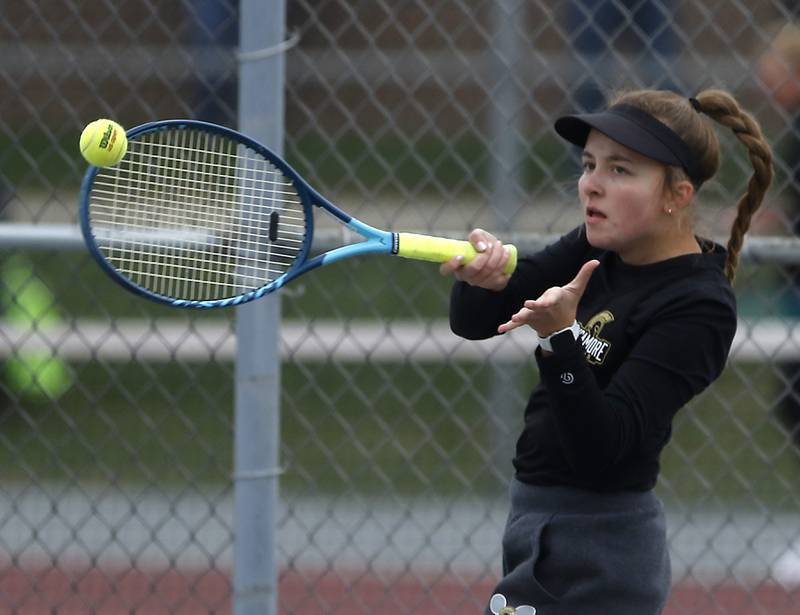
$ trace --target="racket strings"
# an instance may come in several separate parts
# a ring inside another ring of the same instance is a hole
[[[252,186],[250,190],[255,194],[268,194],[278,199],[278,195],[287,196],[287,202],[292,202],[296,199],[297,194],[279,171],[275,171],[276,178],[272,181],[264,180],[261,185]],[[135,176],[135,180],[141,188],[162,189],[164,184],[158,181],[166,176],[152,175],[142,177],[140,173],[133,174],[129,177],[125,177],[127,169],[119,169],[120,179],[126,179],[130,182]],[[210,187],[201,180],[186,178],[183,183],[188,187],[202,190],[207,194],[223,200],[230,196],[228,192]],[[112,192],[115,184],[104,180],[102,176],[94,181],[99,191],[101,186],[109,188]],[[157,173],[169,172],[171,167],[151,165],[150,170]],[[288,188],[281,191],[277,188]],[[198,163],[199,168],[204,163]],[[279,177],[285,181],[279,181]]]
[[[177,127],[146,134],[140,139],[132,139],[126,156],[118,166],[98,171],[92,190],[89,207],[96,243],[113,267],[136,284],[152,292],[177,299],[196,300],[225,299],[262,287],[285,273],[293,264],[302,251],[307,230],[306,210],[292,182],[266,158],[232,139],[200,130]]]
[[[126,242],[137,242],[141,248],[155,248],[163,245],[161,242],[174,243],[174,239],[181,237],[181,242],[174,247],[179,250],[190,247],[197,248],[197,243],[206,243],[210,246],[216,241],[221,241],[218,236],[209,235],[205,226],[188,224],[167,234],[163,234],[162,240],[147,233],[153,229],[151,225],[138,228],[136,221],[132,224],[126,221],[111,219],[104,227],[105,231],[115,229],[119,231],[112,233],[100,231],[97,236],[117,243],[117,247]],[[301,232],[303,219],[294,216],[279,217],[283,226],[280,238],[272,240],[275,244],[302,244],[304,233]],[[256,250],[264,240],[269,239],[269,228],[260,228],[257,236],[242,232],[241,225],[233,223],[227,236],[236,238],[238,245]],[[114,206],[97,203],[94,209],[99,213],[114,214]],[[234,222],[235,218],[231,217],[229,221]]]
[[[112,191],[95,190],[94,199],[93,203],[98,213],[104,210],[108,213],[112,212],[118,207],[119,201],[118,196]],[[169,215],[180,216],[184,214],[186,203],[185,201],[163,199],[160,203],[160,211]],[[227,221],[233,227],[237,226],[235,223],[241,219],[241,214],[237,216],[232,209],[228,212],[223,212],[219,215],[219,219]],[[292,215],[291,210],[280,217],[282,221],[292,222],[296,225],[301,225],[304,219],[301,215]],[[297,205],[296,201],[275,199],[274,204],[282,204]]]

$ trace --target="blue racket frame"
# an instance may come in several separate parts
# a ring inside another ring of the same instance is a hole
[[[313,269],[350,257],[373,253],[393,254],[397,252],[397,234],[372,227],[347,214],[318,193],[290,166],[280,157],[262,144],[235,130],[211,123],[195,120],[174,119],[147,123],[128,130],[125,134],[130,142],[148,134],[169,129],[184,129],[201,130],[235,140],[259,154],[280,170],[291,180],[299,195],[307,220],[304,242],[292,266],[283,274],[265,285],[242,294],[216,300],[194,300],[178,299],[157,293],[138,285],[115,269],[102,253],[92,230],[89,213],[90,199],[95,177],[101,169],[90,165],[85,174],[81,186],[79,219],[84,240],[92,257],[109,276],[127,290],[156,302],[176,307],[204,309],[240,305],[264,296],[279,289],[292,280]],[[342,246],[308,259],[313,239],[314,223],[313,206],[322,208],[365,239],[360,242]]]

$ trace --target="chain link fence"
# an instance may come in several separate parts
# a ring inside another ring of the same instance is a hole
[[[674,582],[668,614],[800,613],[800,532],[797,479],[800,462],[800,303],[795,282],[800,253],[791,239],[798,224],[800,109],[784,106],[764,77],[762,56],[783,25],[800,19],[795,3],[702,0],[432,1],[288,1],[285,44],[267,51],[286,57],[284,151],[297,170],[331,200],[374,226],[458,236],[479,225],[530,248],[580,223],[575,187],[578,169],[573,152],[553,135],[552,120],[561,112],[596,108],[615,87],[665,86],[690,95],[710,85],[727,88],[760,119],[778,154],[776,183],[752,230],[763,246],[744,261],[737,283],[741,322],[728,367],[722,378],[678,415],[658,490],[667,507]],[[203,314],[179,312],[132,298],[108,281],[83,251],[75,226],[80,179],[86,167],[76,148],[80,129],[95,117],[110,116],[129,127],[159,118],[190,117],[237,126],[240,9],[236,0],[94,0],[26,0],[5,4],[0,29],[0,204],[4,224],[0,233],[1,365],[0,452],[0,613],[232,613],[235,309]],[[432,265],[375,258],[337,263],[281,290],[281,503],[278,513],[279,613],[479,613],[498,576],[510,462],[526,396],[538,378],[525,332],[481,343],[456,339],[446,324],[449,284]],[[725,137],[723,171],[699,196],[699,231],[724,240],[750,165],[734,141]],[[319,220],[322,237],[329,244],[342,240],[335,226]]]

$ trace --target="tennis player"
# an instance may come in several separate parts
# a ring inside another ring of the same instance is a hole
[[[538,615],[644,615],[661,613],[671,585],[663,506],[653,492],[659,471],[659,454],[670,438],[672,419],[680,408],[711,384],[723,370],[738,322],[732,284],[744,235],[772,179],[772,155],[757,123],[728,93],[711,89],[689,99],[667,91],[646,90],[621,94],[605,112],[563,117],[555,122],[556,133],[582,149],[583,172],[577,184],[585,223],[540,252],[521,260],[512,277],[501,273],[506,257],[502,244],[488,232],[476,228],[468,237],[481,255],[466,266],[457,258],[442,265],[441,272],[456,278],[451,297],[450,321],[454,333],[469,339],[482,339],[528,325],[540,336],[535,355],[541,380],[530,396],[513,463],[515,470],[510,489],[510,510],[503,538],[503,575],[484,613],[534,612]],[[754,170],[745,195],[740,198],[726,249],[694,233],[696,193],[719,169],[720,147],[711,119],[729,129],[746,148]]]

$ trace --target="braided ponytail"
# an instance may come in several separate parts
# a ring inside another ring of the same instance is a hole
[[[696,96],[698,110],[722,125],[730,128],[736,137],[748,150],[748,155],[754,170],[748,184],[747,191],[737,202],[737,214],[732,226],[727,246],[727,257],[725,272],[728,279],[733,282],[745,234],[749,229],[753,215],[762,203],[766,192],[773,178],[772,151],[764,138],[760,127],[752,115],[741,109],[735,99],[728,93],[718,90],[707,90]]]

